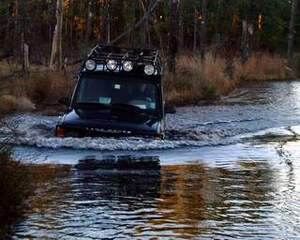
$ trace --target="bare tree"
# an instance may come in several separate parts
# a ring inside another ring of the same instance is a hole
[[[50,62],[50,66],[48,66],[52,69],[61,69],[63,64],[62,53],[62,36],[63,16],[63,0],[57,0],[56,13],[56,17],[57,21],[54,32],[53,36],[52,47]]]
[[[110,44],[111,42],[111,5],[110,0],[108,0],[107,5],[107,43]]]
[[[14,55],[17,56],[18,56],[19,48],[19,43],[20,45],[19,38],[20,31],[19,26],[19,1],[17,0],[15,0],[14,13],[14,45]]]
[[[297,12],[298,0],[291,0],[291,12],[289,28],[288,41],[288,54],[287,52],[289,62],[291,62],[293,58],[294,47],[295,31],[295,21]]]
[[[179,14],[180,0],[171,0],[171,18],[170,27],[169,46],[169,60],[168,64],[169,72],[175,73],[176,67],[176,56],[178,49],[178,40],[179,20]]]
[[[206,0],[202,0],[202,18],[200,38],[200,51],[202,60],[204,60],[205,56],[206,48],[207,28],[208,19],[207,14],[207,7],[208,1]]]
[[[150,3],[147,11],[141,19],[129,27],[122,33],[117,37],[111,41],[111,44],[115,44],[125,37],[133,31],[138,28],[141,27],[144,22],[148,20],[154,11],[157,7],[159,3],[159,0],[152,0]],[[177,1],[179,2],[179,0],[174,0]]]
[[[147,47],[151,46],[150,45],[150,34],[149,19],[146,19],[144,24],[144,28],[142,29],[143,31],[143,45]],[[143,0],[139,0],[140,5],[144,15],[145,13],[146,15],[147,8],[146,4],[147,4],[146,0],[145,3]]]
[[[86,52],[88,49],[89,39],[91,34],[92,26],[91,27],[93,14],[92,11],[92,2],[93,1],[89,0],[87,4],[88,4],[86,20],[86,31],[84,49]]]
[[[193,53],[195,54],[197,49],[197,45],[198,29],[198,13],[197,9],[195,9],[194,14],[194,24],[193,28],[194,26],[193,39]]]

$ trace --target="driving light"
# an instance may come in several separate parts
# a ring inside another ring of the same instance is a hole
[[[153,65],[146,65],[144,69],[145,74],[151,76],[149,75],[153,75],[155,73],[155,69]]]
[[[89,71],[94,71],[96,68],[96,62],[93,60],[87,60],[85,64],[86,69]]]
[[[130,61],[125,61],[123,64],[123,70],[127,72],[129,72],[133,70],[133,63]]]
[[[107,68],[111,71],[115,71],[117,67],[117,62],[114,60],[109,60],[107,63]]]

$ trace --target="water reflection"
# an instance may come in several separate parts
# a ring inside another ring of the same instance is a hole
[[[252,161],[240,160],[237,168],[211,167],[201,164],[170,166],[164,166],[159,170],[77,170],[73,169],[56,172],[55,175],[42,182],[36,196],[32,200],[32,208],[27,214],[27,219],[18,225],[14,239],[34,238],[39,239],[117,239],[124,238],[151,239],[155,238],[182,239],[206,238],[210,239],[247,238],[261,239],[272,238],[289,238],[299,236],[300,209],[296,200],[300,195],[295,189],[291,189],[290,184],[297,184],[289,178],[285,169],[262,161]],[[284,191],[287,186],[290,191]]]

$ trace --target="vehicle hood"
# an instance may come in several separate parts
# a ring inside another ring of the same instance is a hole
[[[67,113],[64,117],[62,124],[63,126],[75,128],[95,129],[110,130],[125,131],[135,133],[137,132],[143,134],[153,134],[159,132],[161,120],[159,119],[151,119],[145,116],[141,116],[137,114],[123,114],[117,113],[111,110],[104,110],[74,109]]]

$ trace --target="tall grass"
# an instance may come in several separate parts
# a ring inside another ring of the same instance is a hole
[[[32,70],[29,75],[25,76],[20,76],[20,74],[15,74],[9,78],[6,71],[6,75],[0,75],[0,84],[5,85],[3,89],[0,88],[0,110],[7,112],[16,111],[31,111],[36,109],[36,106],[52,105],[57,103],[58,99],[62,97],[68,96],[72,93],[74,85],[71,75],[65,72],[53,72],[43,68],[39,70],[35,67],[33,68],[36,70]]]
[[[287,60],[277,55],[274,56],[269,54],[257,54],[250,57],[246,63],[240,66],[239,79],[246,81],[261,81],[278,80],[282,80],[296,77],[292,69],[287,68]]]
[[[244,63],[238,58],[230,59],[229,61],[219,57],[214,57],[209,53],[203,61],[200,58],[186,55],[181,55],[177,58],[176,69],[176,75],[166,73],[164,80],[165,84],[166,99],[168,103],[179,105],[192,104],[196,104],[202,99],[206,99],[217,98],[220,94],[225,94],[244,82],[255,81],[282,80],[296,77],[292,70],[286,67],[287,64],[285,59],[277,55],[263,54],[260,53],[252,56]]]
[[[51,103],[49,104],[57,103],[57,99],[58,99],[67,95],[70,94],[73,89],[73,82],[70,77],[70,76],[62,72],[43,71],[41,72],[32,73],[29,78],[19,78],[15,80],[14,84],[11,88],[12,95],[19,97],[24,95],[30,99],[35,103]]]
[[[226,59],[208,54],[203,61],[198,57],[188,53],[177,56],[176,73],[174,76],[166,72],[164,78],[164,83],[167,103],[179,105],[196,104],[202,99],[214,99],[221,95],[229,92],[240,84],[245,82],[256,81],[281,80],[295,78],[296,75],[292,69],[287,67],[287,61],[282,57],[265,53],[257,53],[253,55],[244,63],[238,57],[231,59]],[[0,110],[9,110],[26,111],[35,109],[35,105],[55,104],[60,97],[71,95],[74,86],[74,82],[70,73],[62,72],[52,72],[43,67],[32,66],[30,75],[26,78],[15,75],[14,78],[6,82],[6,91],[2,93],[0,88]],[[10,68],[0,63],[0,80],[2,75],[9,76]],[[4,81],[0,81],[2,86]]]

